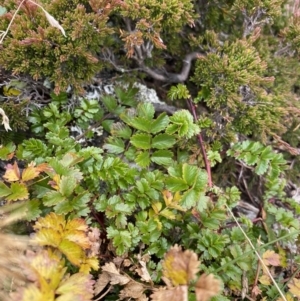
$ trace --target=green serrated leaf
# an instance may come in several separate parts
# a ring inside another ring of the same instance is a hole
[[[143,117],[135,117],[131,119],[129,125],[130,125],[136,129],[149,133],[151,132],[152,125],[152,121]]]
[[[197,175],[193,188],[198,191],[204,191],[206,188],[208,181],[208,176],[206,171],[202,169],[199,169]]]
[[[145,133],[143,134],[136,134],[131,137],[130,141],[136,148],[143,149],[150,149],[151,147],[151,135]]]
[[[115,111],[118,106],[117,101],[114,96],[108,95],[104,95],[106,96],[103,96],[101,100],[106,108],[107,108],[108,111],[112,113]]]
[[[117,230],[110,226],[110,227],[107,228],[107,237],[113,240],[113,244],[116,248],[116,253],[119,255],[121,255],[125,253],[131,246],[131,235],[129,231],[125,230]]]
[[[74,211],[74,209],[70,200],[66,199],[64,199],[64,200],[58,203],[54,206],[55,212],[58,214],[64,214],[64,215],[69,213],[73,211]]]
[[[254,154],[250,152],[246,152],[248,153],[245,153],[244,158],[245,162],[249,165],[253,165],[256,164],[256,163],[258,159],[259,158],[257,154]]]
[[[137,164],[143,168],[145,168],[149,166],[151,161],[150,160],[149,152],[145,151],[146,152],[142,152],[137,155],[135,161]]]
[[[152,120],[151,129],[151,133],[155,134],[163,130],[168,126],[169,122],[169,118],[166,113],[163,113],[159,115],[158,118],[153,121]]]
[[[46,206],[52,206],[57,204],[65,200],[65,198],[60,192],[56,191],[52,191],[47,193],[46,193],[43,198],[43,204]]]
[[[201,193],[196,205],[197,209],[199,212],[203,212],[206,208],[207,210],[208,201],[209,203],[210,199],[207,195],[206,197],[205,194]]]
[[[20,183],[16,182],[14,183],[12,183],[10,188],[11,192],[11,194],[6,197],[7,202],[8,201],[12,201],[23,200],[28,199],[29,195],[28,190],[25,184]]]
[[[41,141],[37,139],[32,138],[28,140],[23,142],[24,149],[23,156],[26,157],[24,158],[33,156],[36,157],[41,157],[46,156],[48,149],[46,145]]]
[[[195,182],[197,178],[198,172],[198,168],[195,166],[194,166],[184,163],[182,166],[182,172],[183,178],[187,184],[187,185],[192,186]]]
[[[113,136],[125,139],[130,139],[130,138],[132,134],[132,129],[131,131],[130,127],[123,123],[119,122],[115,123],[113,123],[111,129],[111,133]]]
[[[182,196],[180,203],[184,208],[189,209],[195,206],[197,206],[196,205],[198,201],[200,196],[200,192],[195,191],[194,189],[189,189],[191,190],[186,191]]]
[[[41,215],[42,211],[40,208],[40,204],[41,204],[40,200],[34,199],[33,200],[29,200],[26,205],[26,219],[29,221],[33,221],[37,219]]]
[[[125,144],[123,140],[119,138],[113,137],[109,137],[107,140],[107,144],[106,142],[103,146],[103,148],[108,150],[109,153],[119,154],[123,152],[124,152],[125,148]]]
[[[257,162],[257,166],[255,168],[255,172],[259,175],[263,175],[267,170],[269,165],[269,161],[267,160],[260,160]]]
[[[139,117],[142,117],[149,120],[152,120],[154,116],[155,112],[154,105],[148,102],[144,102],[139,104],[137,108],[137,112]]]
[[[151,146],[154,148],[160,149],[164,149],[171,148],[176,142],[176,141],[175,137],[167,134],[159,134],[155,136],[154,136],[152,140]]]
[[[166,180],[166,185],[167,189],[171,191],[171,192],[175,192],[180,191],[187,190],[189,187],[184,180],[185,179],[173,177],[168,177]]]
[[[67,197],[71,195],[74,191],[77,185],[77,181],[74,177],[70,176],[62,176],[60,181],[59,184],[59,191],[63,197],[64,196]]]
[[[2,198],[8,196],[10,193],[11,195],[11,191],[10,188],[6,186],[3,182],[0,182],[0,198]]]
[[[173,161],[172,158],[173,158],[173,154],[171,151],[165,150],[157,150],[159,151],[155,151],[151,156],[151,161],[159,165],[171,165]]]

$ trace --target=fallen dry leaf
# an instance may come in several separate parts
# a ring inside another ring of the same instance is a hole
[[[153,301],[188,301],[188,286],[184,285],[183,285],[168,289],[166,289],[162,288],[155,292],[150,296]]]
[[[150,299],[144,294],[139,298],[134,301],[147,301]]]
[[[110,277],[108,273],[106,272],[104,272],[100,274],[95,284],[94,290],[94,294],[97,295],[103,291],[105,287],[109,284],[110,280]]]
[[[130,280],[131,279],[127,276],[121,275],[117,269],[114,263],[110,262],[111,263],[106,263],[102,268],[103,272],[107,272],[110,278],[110,283],[113,285],[118,284],[123,285],[127,284]]]
[[[128,284],[124,285],[126,286],[121,290],[119,295],[120,299],[121,300],[125,300],[123,299],[130,298],[137,299],[141,298],[145,289],[144,285],[135,281],[131,280]]]
[[[146,262],[145,262],[141,260],[139,260],[139,262],[141,266],[141,267],[136,269],[135,271],[136,271],[143,281],[147,282],[151,282],[152,280],[150,275],[148,271],[146,266]]]
[[[210,299],[210,298],[219,294],[221,289],[221,285],[220,280],[216,279],[213,274],[205,275],[207,274],[202,274],[197,281],[195,286],[196,300],[199,301],[206,301]]]

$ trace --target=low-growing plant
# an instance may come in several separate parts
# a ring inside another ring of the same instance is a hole
[[[295,195],[291,200],[286,194],[290,179],[297,180],[299,116],[298,92],[299,88],[298,48],[299,14],[298,1],[289,9],[282,0],[234,1],[179,1],[169,0],[63,1],[3,0],[0,7],[0,65],[5,71],[19,76],[18,80],[5,78],[1,84],[4,96],[0,98],[5,135],[1,136],[0,156],[1,162],[0,198],[7,204],[22,204],[33,245],[28,250],[28,263],[24,269],[31,284],[7,289],[14,300],[89,300],[93,299],[178,300],[229,300],[245,298],[252,300],[289,300],[299,297],[299,264],[298,247],[300,206]],[[101,82],[104,73],[113,71],[111,76],[124,75],[125,84],[115,80],[115,95],[101,95],[95,99],[84,98],[84,86],[98,74]],[[157,87],[165,101],[177,105],[170,110],[156,110],[157,105],[136,98],[137,89],[131,84],[137,77]],[[44,101],[35,100],[27,77],[40,82],[35,90],[47,88],[51,98]],[[6,131],[11,129],[18,138],[14,140]],[[99,129],[103,132],[99,139],[94,132]],[[28,139],[17,136],[20,129]],[[72,128],[80,128],[80,132],[74,135]],[[22,95],[30,96],[22,101]]]

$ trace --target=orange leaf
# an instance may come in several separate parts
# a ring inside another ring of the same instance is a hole
[[[53,170],[49,165],[48,163],[40,163],[42,164],[38,164],[36,167],[36,169],[40,172],[48,172]]]
[[[181,285],[185,285],[189,283],[189,281],[193,280],[196,274],[199,270],[200,263],[198,260],[196,253],[188,250],[184,251],[177,245],[173,246],[165,255],[163,263],[163,273],[164,277],[170,279],[174,286]]]
[[[6,171],[4,175],[3,174],[3,178],[7,180],[8,182],[12,182],[20,180],[20,173],[19,168],[16,162],[15,160],[14,165],[8,164],[6,167]]]
[[[210,299],[210,298],[219,294],[221,290],[221,284],[220,280],[216,279],[213,274],[205,275],[207,274],[202,274],[196,283],[195,287],[196,297],[197,301],[206,301]]]

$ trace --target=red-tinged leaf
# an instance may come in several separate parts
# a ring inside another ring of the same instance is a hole
[[[15,160],[14,165],[8,164],[6,167],[6,171],[4,175],[3,174],[3,178],[9,182],[12,182],[20,180],[20,173],[19,168],[16,161]]]
[[[71,241],[65,239],[63,240],[62,240],[58,247],[58,248],[68,259],[71,263],[77,266],[80,266],[82,262],[82,261],[85,257],[85,253],[82,248],[75,243]]]
[[[27,187],[24,184],[16,182],[17,183],[12,183],[10,188],[11,192],[12,193],[8,196],[6,198],[7,201],[12,201],[23,200],[28,199],[29,195]]]
[[[93,280],[91,275],[87,275],[83,273],[76,273],[71,276],[61,283],[59,287],[56,291],[56,293],[63,296],[63,295],[68,294],[72,294],[74,297],[79,296],[83,299],[80,300],[92,300],[93,296],[93,288],[95,281]],[[63,300],[65,299],[60,299]]]
[[[31,165],[29,166],[25,169],[24,170],[22,173],[22,179],[24,182],[29,181],[37,177],[40,173],[37,169],[37,168]]]
[[[36,233],[35,236],[34,240],[40,245],[43,246],[47,246],[58,247],[62,239],[61,233],[59,233],[54,227],[53,229],[47,228],[43,228]]]
[[[37,171],[41,172],[39,173],[44,172],[48,172],[53,171],[53,168],[50,167],[48,163],[40,163],[42,164],[38,164],[36,167]]]
[[[275,252],[271,250],[267,250],[263,255],[263,260],[266,265],[269,266],[269,265],[274,266],[280,266],[280,255],[275,253]]]
[[[60,179],[60,175],[56,174],[52,177],[52,181],[51,179],[48,183],[53,189],[57,190],[59,189]]]

